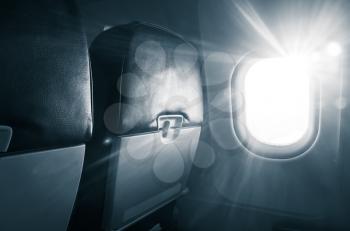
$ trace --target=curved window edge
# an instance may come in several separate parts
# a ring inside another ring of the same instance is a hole
[[[238,62],[235,67],[231,76],[231,95],[241,95],[243,98],[234,97],[236,98],[231,98],[232,112],[231,116],[234,134],[239,143],[250,153],[256,156],[264,158],[282,160],[295,158],[303,155],[316,143],[320,128],[321,110],[321,87],[318,79],[314,78],[311,87],[312,100],[310,105],[312,113],[310,113],[310,127],[306,133],[295,143],[281,146],[265,144],[259,141],[249,132],[247,127],[245,124],[245,108],[244,96],[239,89],[243,89],[243,82],[245,76],[252,65],[258,61],[267,58],[275,58],[273,57],[263,57],[252,55],[247,55]],[[239,104],[239,107],[235,106]]]

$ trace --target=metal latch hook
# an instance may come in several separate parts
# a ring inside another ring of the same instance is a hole
[[[158,130],[161,131],[161,140],[165,143],[169,143],[173,141],[179,136],[183,123],[184,117],[181,115],[163,115],[159,116],[157,121],[158,123]]]

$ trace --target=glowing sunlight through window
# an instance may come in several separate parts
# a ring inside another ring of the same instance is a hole
[[[270,145],[278,145],[276,146],[290,145],[299,141],[306,133],[310,125],[310,77],[306,68],[302,61],[292,58],[273,58],[269,59],[262,59],[251,66],[246,75],[244,85],[245,117],[247,128],[251,135],[260,142]]]

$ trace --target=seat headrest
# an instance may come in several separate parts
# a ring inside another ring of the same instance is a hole
[[[87,42],[81,28],[75,6],[68,1],[30,0],[26,1],[12,0],[4,2],[0,9],[1,40],[0,46],[0,126],[12,127],[12,137],[8,152],[50,148],[81,144],[90,138],[92,130],[91,87]]]
[[[159,116],[170,115],[182,115],[184,119],[183,126],[195,126],[200,125],[203,119],[203,101],[200,74],[200,61],[197,49],[178,35],[161,28],[147,24],[135,23],[118,26],[103,32],[94,40],[90,49],[92,72],[94,84],[94,98],[96,122],[96,126],[102,129],[106,128],[114,134],[129,134],[152,131],[157,129],[157,120]]]

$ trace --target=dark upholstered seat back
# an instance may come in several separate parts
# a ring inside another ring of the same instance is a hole
[[[128,25],[115,27],[101,33],[94,41],[90,49],[91,63],[94,85],[94,101],[96,129],[93,142],[88,153],[96,158],[90,158],[90,165],[86,167],[87,173],[85,190],[91,192],[89,201],[93,204],[99,201],[103,204],[102,208],[97,205],[87,207],[101,208],[99,212],[103,213],[103,228],[108,229],[119,229],[128,225],[141,217],[178,197],[186,187],[186,183],[191,167],[192,159],[197,147],[203,116],[203,105],[198,52],[192,45],[184,41],[180,36],[168,31],[148,24],[133,23]],[[106,185],[93,184],[102,178],[97,178],[98,172],[105,163],[106,170]],[[99,200],[93,197],[93,191],[97,188],[104,188],[103,199]]]
[[[75,5],[67,1],[29,0],[25,1],[15,0],[1,1],[0,14],[1,35],[0,44],[0,202],[0,230],[66,230],[69,221],[80,179],[85,151],[85,143],[91,138],[92,130],[91,85],[88,52],[84,34],[81,29]]]

